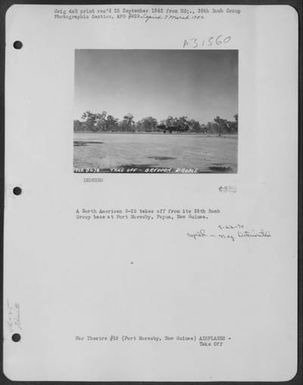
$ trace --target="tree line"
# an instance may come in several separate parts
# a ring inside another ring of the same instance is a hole
[[[74,132],[163,132],[166,128],[169,132],[176,131],[180,131],[185,132],[222,135],[223,134],[237,134],[238,130],[238,114],[234,114],[234,120],[230,121],[217,116],[213,121],[206,124],[202,124],[198,121],[194,119],[190,119],[186,116],[176,117],[169,116],[165,119],[159,122],[152,116],[147,117],[135,122],[133,114],[129,113],[124,116],[122,120],[116,118],[104,111],[101,113],[94,113],[87,111],[82,116],[82,121],[78,120],[74,120]]]

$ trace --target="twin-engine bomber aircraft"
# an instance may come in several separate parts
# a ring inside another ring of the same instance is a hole
[[[163,124],[159,125],[158,124],[157,128],[162,131],[164,132],[162,133],[170,132],[168,133],[177,132],[185,132],[189,130],[189,127],[187,126],[181,127],[183,126],[166,126]]]

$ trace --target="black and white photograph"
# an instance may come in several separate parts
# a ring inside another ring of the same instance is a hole
[[[80,173],[237,173],[238,159],[238,50],[130,50],[80,49],[75,51],[74,145],[74,172]]]

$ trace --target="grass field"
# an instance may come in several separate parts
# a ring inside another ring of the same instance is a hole
[[[135,172],[144,172],[148,169],[158,168],[166,172],[227,173],[237,173],[237,136],[227,135],[222,137],[193,134],[171,134],[155,133],[151,134],[99,133],[74,133],[74,172],[88,168],[93,173],[95,168],[100,172],[127,172],[131,169]]]

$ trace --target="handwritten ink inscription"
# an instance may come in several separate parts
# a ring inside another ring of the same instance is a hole
[[[211,36],[207,38],[198,38],[194,37],[192,38],[184,39],[183,44],[183,48],[192,49],[198,48],[211,47],[215,46],[216,47],[220,47],[225,45],[231,42],[232,38],[231,36],[227,35],[222,35],[220,34],[215,36]]]
[[[10,303],[7,299],[7,325],[11,333],[12,332],[23,329],[22,328],[21,326],[20,309],[20,304],[16,302],[12,303]]]
[[[186,232],[188,237],[194,240],[201,240],[209,238],[227,240],[234,242],[238,241],[240,239],[252,239],[271,238],[271,234],[270,231],[262,229],[258,230],[252,229],[247,229],[244,225],[240,224],[234,225],[218,225],[216,230],[212,231],[208,231],[203,228],[197,231],[193,232]]]

